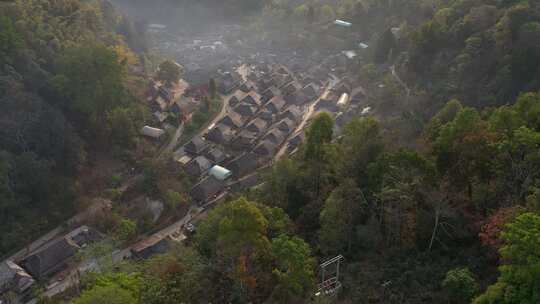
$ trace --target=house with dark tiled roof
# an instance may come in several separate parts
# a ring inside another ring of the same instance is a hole
[[[272,99],[272,98],[277,96],[281,96],[281,90],[274,86],[271,86],[264,91],[263,91],[261,95],[261,99],[263,102],[267,102]]]
[[[227,167],[232,171],[234,176],[240,177],[253,172],[258,168],[259,164],[259,157],[256,153],[248,152],[250,153],[245,153],[241,155],[232,161]]]
[[[243,81],[242,77],[238,73],[233,71],[234,72],[227,72],[222,75],[218,80],[219,86],[218,84],[218,89],[220,93],[225,94],[229,94]]]
[[[207,146],[207,144],[203,138],[199,136],[194,136],[191,141],[184,146],[184,150],[189,153],[196,154],[198,154],[202,152]]]
[[[286,79],[287,79],[287,75],[279,74],[277,73],[275,73],[271,75],[272,82],[271,80],[272,85],[276,86],[276,87],[280,88],[284,85],[287,84]]]
[[[98,232],[86,226],[81,226],[65,236],[50,242],[40,248],[23,259],[20,264],[32,277],[39,280],[65,269],[70,258],[74,256],[79,249],[90,243],[95,242],[102,238]]]
[[[219,164],[223,162],[226,158],[226,154],[221,150],[217,148],[213,148],[206,153],[206,157],[215,164]]]
[[[197,101],[192,97],[187,97],[183,96],[178,100],[173,102],[171,107],[170,110],[171,112],[175,113],[184,119],[189,119],[193,113],[197,108],[199,106],[199,102]]]
[[[22,268],[12,261],[8,260],[0,263],[0,294],[2,294],[9,291],[13,291],[20,294],[24,292],[30,288],[36,281]]]
[[[269,110],[268,109],[264,109],[259,113],[258,117],[264,120],[269,124],[270,124],[274,121],[275,117],[273,113]]]
[[[277,145],[271,141],[269,140],[265,140],[261,142],[254,148],[253,152],[263,157],[269,157],[273,156],[276,151],[277,147]]]
[[[358,86],[351,91],[350,100],[351,104],[358,104],[365,100],[366,96],[366,93],[362,86]]]
[[[277,145],[279,145],[283,142],[285,138],[285,134],[283,132],[276,128],[275,128],[271,130],[263,137],[263,140],[268,140],[272,142]]]
[[[245,130],[258,134],[262,132],[266,129],[268,125],[267,121],[266,121],[261,118],[256,118],[248,124]]]
[[[325,110],[331,113],[334,113],[338,111],[337,102],[337,97],[334,95],[330,95],[332,96],[328,96],[325,98],[320,100],[317,105],[316,107],[317,111],[325,111]]]
[[[247,119],[252,116],[257,112],[257,107],[254,105],[246,103],[240,103],[233,109],[234,111],[235,112],[239,114],[244,118],[242,119]]]
[[[159,87],[158,91],[158,95],[162,97],[168,102],[172,101],[174,97],[174,94],[166,87],[162,85],[162,86]]]
[[[210,130],[206,136],[206,139],[215,143],[222,144],[229,144],[233,136],[233,132],[231,128],[228,126],[221,123],[220,123]]]
[[[296,91],[295,93],[289,94],[284,96],[284,100],[285,100],[287,104],[291,104],[302,105],[308,103],[311,99],[305,94],[301,91]]]
[[[300,146],[300,144],[304,141],[305,137],[305,136],[304,132],[301,132],[296,135],[295,135],[289,140],[288,145],[288,150],[291,151],[292,151]]]
[[[302,89],[302,87],[298,82],[294,81],[288,83],[280,89],[282,90],[282,91],[284,95],[291,94],[292,94]]]
[[[232,144],[234,148],[241,149],[248,148],[252,147],[252,145],[257,136],[257,134],[253,132],[251,132],[247,130],[242,130],[242,131],[238,133],[236,137],[233,139]]]
[[[251,91],[246,94],[246,95],[241,101],[241,103],[244,103],[256,106],[260,106],[262,102],[261,101],[261,97],[258,93],[254,91]]]
[[[208,171],[212,165],[212,163],[206,157],[202,156],[197,156],[186,165],[185,170],[187,173],[195,177],[198,177],[202,175]]]
[[[288,134],[291,132],[295,129],[296,123],[292,120],[288,118],[285,118],[279,122],[277,126],[278,129],[283,132],[287,134]]]
[[[302,113],[299,107],[294,105],[289,107],[288,107],[286,111],[281,115],[282,119],[287,118],[296,122],[300,122],[302,118]]]
[[[240,102],[247,94],[239,90],[237,90],[230,98],[228,102],[229,104],[229,106],[233,107],[238,104],[240,103]]]
[[[266,76],[266,77],[259,79],[258,83],[257,81],[257,86],[259,90],[264,92],[266,90],[271,87],[276,87],[276,84],[274,79],[270,77]]]
[[[132,256],[138,259],[147,259],[157,254],[164,254],[169,250],[170,246],[169,241],[167,237],[163,235],[153,235],[148,238],[143,240],[132,246],[130,250],[132,254]]]
[[[341,82],[337,84],[333,89],[332,87],[332,92],[339,96],[343,94],[344,93],[350,94],[352,90],[350,85],[349,83],[345,81],[341,81]]]
[[[286,103],[284,99],[280,96],[276,96],[269,100],[265,107],[265,109],[269,110],[271,113],[276,114],[280,112],[281,112]]]
[[[219,180],[213,176],[208,176],[192,188],[190,194],[193,200],[200,205],[208,202],[215,198],[218,194],[224,190],[224,182]]]
[[[244,82],[239,86],[239,90],[245,93],[249,93],[251,91],[256,89],[256,85],[251,81],[249,80],[245,82]]]
[[[309,84],[305,86],[302,90],[303,93],[307,96],[312,99],[314,99],[318,97],[320,91],[320,87],[313,83],[309,83]]]
[[[238,113],[234,111],[231,111],[223,118],[218,123],[228,126],[232,128],[240,128],[243,124],[245,119]]]

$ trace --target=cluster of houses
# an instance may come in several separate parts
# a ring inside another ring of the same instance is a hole
[[[194,201],[202,205],[214,199],[227,189],[259,168],[270,163],[278,152],[285,148],[288,153],[294,153],[304,138],[304,131],[299,127],[305,118],[310,106],[315,106],[315,112],[327,111],[336,119],[336,132],[357,114],[365,97],[365,91],[348,77],[339,78],[332,74],[330,67],[334,62],[330,61],[326,63],[310,66],[293,65],[291,69],[282,64],[259,63],[247,65],[247,72],[241,75],[238,70],[222,73],[216,78],[219,93],[226,97],[226,114],[208,129],[175,152],[175,159],[186,172],[198,181],[191,191],[191,196]]]
[[[21,298],[31,297],[31,287],[38,282],[43,282],[47,279],[67,269],[74,260],[75,255],[83,248],[93,243],[102,239],[102,235],[95,230],[87,226],[82,226],[65,235],[54,238],[35,249],[23,255],[20,259],[12,260],[6,260],[0,263],[0,301],[4,295],[11,292]]]
[[[200,204],[207,203],[216,197],[232,184],[227,180],[230,176],[237,180],[256,171],[260,167],[270,162],[278,151],[287,143],[289,149],[293,149],[299,145],[303,137],[303,132],[296,132],[308,105],[318,99],[325,83],[309,78],[298,78],[283,65],[260,65],[251,69],[244,77],[235,71],[221,74],[218,80],[218,89],[221,94],[227,96],[226,104],[227,108],[226,114],[201,136],[197,136],[175,153],[175,158],[185,171],[199,181],[191,191],[192,200]]]
[[[182,80],[170,87],[158,82],[153,82],[150,87],[147,93],[147,101],[153,114],[154,121],[155,125],[151,126],[145,126],[140,130],[141,134],[150,138],[157,139],[164,135],[166,129],[173,129],[175,125],[183,121],[189,121],[194,113],[200,105],[202,96],[206,95],[207,87],[203,85],[198,87],[188,87],[187,83]]]

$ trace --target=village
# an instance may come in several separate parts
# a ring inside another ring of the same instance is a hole
[[[199,68],[192,72],[187,66],[184,77],[171,88],[157,82],[151,82],[146,101],[153,112],[154,121],[139,131],[150,145],[155,145],[172,157],[178,169],[186,172],[195,182],[189,192],[192,204],[186,216],[167,227],[147,236],[128,247],[115,250],[112,254],[112,262],[118,262],[127,259],[145,259],[155,254],[167,252],[170,242],[182,242],[195,231],[197,218],[214,205],[220,203],[231,193],[238,193],[262,183],[261,173],[279,158],[297,153],[305,137],[310,120],[319,112],[324,111],[332,115],[336,121],[335,132],[339,134],[343,126],[355,116],[367,114],[370,110],[365,91],[347,71],[351,54],[340,53],[327,55],[315,54],[310,57],[294,53],[287,56],[277,56],[272,53],[254,53],[227,66],[221,65],[216,69],[208,68],[202,76]],[[0,300],[9,299],[11,303],[37,303],[33,289],[37,286],[42,286],[44,291],[41,296],[52,297],[78,284],[82,274],[89,271],[99,271],[99,262],[95,260],[80,260],[75,258],[86,248],[106,237],[86,224],[76,216],[64,227],[59,227],[0,263]],[[221,102],[215,114],[190,138],[183,140],[185,128],[209,92],[208,81],[211,77],[215,81]],[[221,44],[211,50],[201,49],[208,54],[221,51]],[[106,210],[110,201],[95,208]],[[177,125],[171,124],[171,116],[181,122]]]

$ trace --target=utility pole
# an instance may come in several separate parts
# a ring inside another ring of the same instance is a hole
[[[321,272],[321,282],[322,283],[318,284],[318,289],[315,296],[336,296],[341,288],[343,286],[339,280],[340,272],[340,266],[341,262],[344,258],[341,254],[335,257],[320,264]]]

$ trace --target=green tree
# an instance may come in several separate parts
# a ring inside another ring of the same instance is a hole
[[[469,303],[473,297],[478,291],[478,285],[473,275],[468,268],[457,268],[448,271],[442,283],[442,286],[447,294],[449,300],[453,303]]]
[[[446,103],[444,107],[435,115],[431,119],[426,128],[427,135],[430,140],[434,140],[438,137],[440,130],[442,126],[454,120],[457,115],[463,108],[463,107],[460,101],[456,99],[452,99]]]
[[[178,82],[181,76],[182,71],[180,66],[178,64],[171,60],[167,60],[163,62],[159,65],[159,66],[157,74],[157,78],[162,81],[168,86],[170,86],[174,83]]]
[[[321,195],[321,190],[324,182],[326,184],[324,177],[329,170],[330,162],[333,155],[330,144],[332,139],[333,129],[334,123],[332,118],[328,113],[324,112],[319,114],[315,117],[306,133],[306,138],[304,158],[310,167],[313,189],[312,195],[318,199]]]
[[[429,160],[415,152],[403,150],[393,153],[383,154],[376,162],[369,166],[369,178],[373,184],[369,187],[375,191],[374,195],[381,207],[381,216],[382,228],[388,247],[413,247],[418,239],[418,221],[421,205],[428,205],[426,195],[431,192],[436,172],[435,167]]]
[[[396,44],[394,36],[390,28],[389,28],[378,38],[375,48],[375,62],[379,63],[383,63],[387,61],[389,56],[394,48]]]
[[[22,37],[16,30],[11,19],[6,16],[1,16],[0,19],[0,66],[6,63],[10,64],[13,63],[14,57],[13,57],[19,49],[23,46],[23,42]]]
[[[180,302],[189,303],[200,303],[202,299],[206,299],[205,288],[213,283],[207,281],[209,271],[208,266],[203,258],[194,249],[181,246],[175,246],[166,255],[158,255],[145,262],[142,280],[141,302],[151,304],[175,304]]]
[[[496,135],[489,131],[489,125],[484,121],[482,121],[477,111],[470,108],[464,108],[457,115],[453,121],[443,126],[438,137],[433,144],[434,153],[437,159],[437,163],[438,169],[441,174],[447,174],[455,186],[459,189],[467,189],[468,196],[472,200],[473,190],[473,185],[478,182],[486,182],[492,175],[492,162],[495,157],[496,152],[494,143]]]
[[[383,144],[379,122],[373,118],[356,118],[346,125],[343,131],[343,135],[339,143],[343,159],[341,163],[340,172],[341,176],[353,178],[361,188],[366,185],[367,180],[366,175],[368,164],[374,162],[383,150],[384,146]]]
[[[336,14],[331,5],[325,4],[320,9],[320,18],[325,21],[335,20]]]
[[[177,210],[177,209],[187,205],[188,203],[188,199],[180,193],[169,189],[169,190],[166,191],[165,196],[165,201],[167,205],[167,207],[171,210]]]
[[[210,100],[214,102],[217,96],[217,86],[215,81],[214,78],[210,78],[209,82],[209,86]]]
[[[501,248],[500,251],[504,264],[499,267],[500,275],[497,281],[494,285],[489,286],[485,293],[475,299],[474,304],[489,304],[493,303],[510,304],[531,304],[540,302],[540,295],[538,292],[540,289],[540,216],[532,213],[524,213],[516,218],[514,222],[507,225],[506,229],[502,232],[502,238],[506,241],[506,245]]]
[[[315,116],[306,134],[305,157],[307,160],[322,161],[324,157],[325,147],[326,144],[330,143],[332,139],[334,123],[332,118],[327,112],[323,112]]]
[[[230,295],[235,294],[242,299],[256,299],[269,285],[269,258],[270,242],[267,235],[268,231],[268,221],[255,203],[247,201],[244,197],[221,205],[209,213],[208,218],[200,226],[196,235],[197,246],[203,255],[216,260],[217,270],[228,280],[234,282],[234,289],[228,286],[227,290]]]
[[[128,219],[124,219],[120,222],[119,226],[116,231],[116,237],[120,240],[125,241],[133,239],[136,235],[137,231],[137,225],[135,221]]]
[[[135,304],[139,303],[140,285],[141,281],[137,273],[129,274],[121,272],[114,272],[116,273],[95,274],[91,274],[87,281],[88,287],[83,292],[79,298],[75,299],[74,304],[96,304],[100,303],[113,304]]]
[[[290,237],[285,235],[281,235],[272,240],[272,253],[275,259],[276,264],[272,272],[276,278],[277,284],[271,297],[278,302],[296,302],[302,299],[311,291],[313,287],[315,271],[314,272],[315,260],[311,255],[310,246],[301,239],[297,237]]]
[[[128,291],[112,284],[111,286],[97,286],[89,290],[83,292],[82,295],[73,302],[75,304],[134,304],[138,303],[137,299]]]
[[[81,120],[87,124],[80,126],[103,132],[106,128],[107,113],[112,110],[127,103],[128,97],[124,83],[126,75],[126,69],[119,61],[116,52],[100,44],[70,47],[61,56],[59,62],[59,71],[52,81],[64,102],[67,109],[80,115]]]
[[[364,198],[361,191],[355,184],[353,180],[348,179],[341,182],[339,186],[332,192],[326,201],[320,215],[321,230],[319,231],[319,235],[321,251],[326,255],[335,254],[345,251],[350,252],[352,245],[354,231],[356,226],[361,218],[367,212],[367,203]]]

